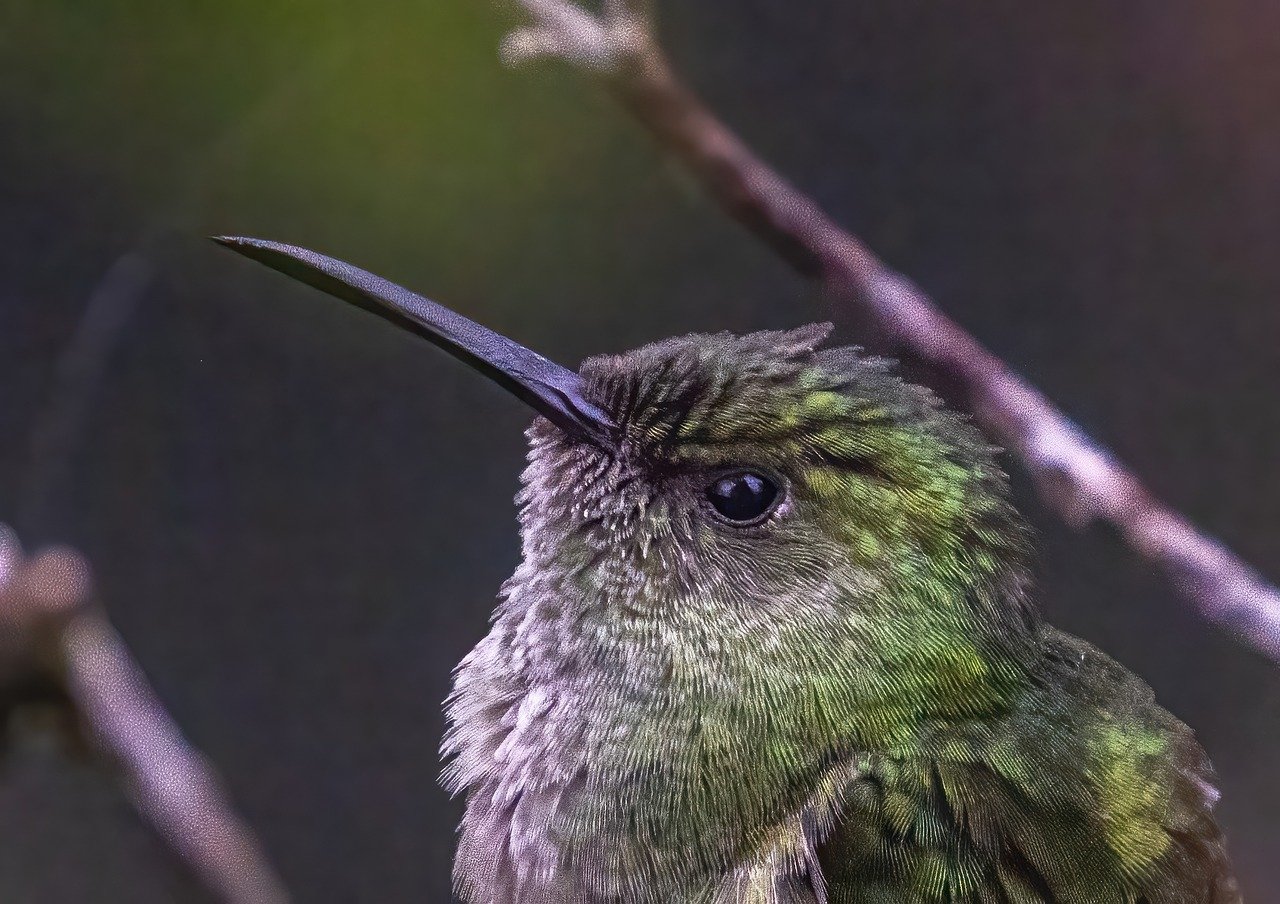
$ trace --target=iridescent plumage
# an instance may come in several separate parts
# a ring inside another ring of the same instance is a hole
[[[1239,900],[1212,808],[1215,797],[1209,763],[1188,729],[1156,704],[1147,685],[1092,647],[1042,624],[1032,600],[1026,530],[1013,508],[993,451],[965,419],[940,407],[927,391],[900,381],[885,362],[848,349],[817,350],[830,328],[814,325],[787,333],[693,335],[584,363],[585,396],[617,423],[616,448],[581,442],[540,418],[529,431],[532,447],[520,501],[524,560],[504,589],[491,632],[459,665],[449,713],[447,786],[468,798],[455,872],[460,895],[471,904],[726,902],[866,904],[957,902],[1228,904]],[[732,466],[758,469],[777,478],[785,499],[765,523],[744,529],[719,522],[706,507],[707,480]]]
[[[966,420],[941,408],[929,392],[896,379],[886,363],[849,349],[817,350],[831,327],[811,326],[786,333],[693,335],[586,362],[578,375],[427,299],[334,258],[277,242],[225,237],[218,242],[412,330],[498,382],[539,412],[520,500],[524,560],[506,585],[490,633],[460,664],[448,709],[446,785],[468,798],[454,874],[467,904],[1235,904],[1240,901],[1217,823],[1211,767],[1189,729],[1155,703],[1150,687],[1090,645],[1043,624],[1031,598],[1027,538],[992,450]]]

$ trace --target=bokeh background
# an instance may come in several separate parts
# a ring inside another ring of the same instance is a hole
[[[110,613],[187,735],[212,758],[300,902],[445,902],[457,806],[435,784],[449,669],[483,633],[495,590],[518,559],[513,504],[528,412],[499,390],[421,343],[203,242],[204,233],[233,232],[290,240],[341,256],[430,294],[565,363],[689,330],[781,328],[823,316],[808,286],[705,202],[608,98],[565,69],[505,72],[494,51],[511,18],[482,0],[175,3],[171,0],[4,0],[0,5],[0,521],[17,522],[29,542],[73,541],[93,559]],[[1135,468],[1155,490],[1271,575],[1280,578],[1280,354],[1280,6],[1269,0],[938,4],[924,0],[658,2],[663,37],[682,72],[753,145]],[[1159,579],[1100,532],[1073,534],[1046,516],[1018,477],[1019,495],[1041,534],[1044,609],[1148,678],[1164,703],[1198,729],[1221,772],[1223,817],[1249,901],[1280,900],[1280,671],[1189,614]],[[201,900],[105,776],[36,742],[11,744],[0,764],[0,901],[152,904]],[[33,466],[30,434],[56,383],[56,362],[94,293],[129,293],[134,308],[89,396],[74,456]]]

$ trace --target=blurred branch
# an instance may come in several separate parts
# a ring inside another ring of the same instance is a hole
[[[171,236],[188,234],[220,172],[239,157],[258,134],[296,104],[299,96],[338,66],[345,57],[346,49],[290,71],[289,75],[266,89],[247,111],[229,123],[216,140],[203,144],[181,171],[186,175],[167,203],[140,232],[131,245],[112,262],[93,287],[74,333],[57,360],[50,396],[29,436],[29,464],[23,481],[15,523],[27,538],[52,536],[65,527],[58,517],[66,486],[71,482],[73,466],[99,384],[130,322],[159,277],[158,259]]]
[[[0,636],[4,637],[2,673],[7,682],[35,679],[59,688],[80,732],[121,777],[138,811],[204,887],[218,900],[232,904],[284,904],[289,897],[253,834],[232,809],[219,780],[204,758],[185,741],[94,598],[89,569],[78,553],[64,547],[25,557],[13,531],[0,523]]]
[[[184,739],[100,606],[92,600],[88,569],[76,553],[62,548],[25,560],[13,532],[0,523],[0,701],[52,703],[72,717],[74,742],[97,751],[120,775],[138,811],[197,880],[218,900],[232,904],[284,904],[289,896],[250,828],[235,814],[214,770]],[[267,93],[214,143],[202,147],[175,199],[105,271],[91,293],[74,334],[58,358],[50,398],[29,435],[29,467],[22,482],[18,521],[24,531],[41,538],[58,530],[57,514],[99,383],[132,317],[154,284],[158,271],[155,258],[176,224],[192,218],[213,174],[237,155],[262,124],[272,122],[310,80],[336,62],[332,59],[298,70]]]
[[[22,499],[17,522],[23,530],[39,536],[51,529],[54,490],[69,483],[72,461],[95,391],[110,357],[132,315],[154,279],[155,267],[149,256],[149,242],[117,258],[93,289],[75,332],[56,363],[53,393],[31,433],[29,471],[21,486]]]
[[[758,157],[677,79],[654,36],[651,19],[640,4],[606,0],[599,15],[564,0],[512,0],[529,22],[506,38],[501,52],[509,64],[556,57],[602,78],[618,99],[699,182],[714,201],[773,248],[800,273],[820,283],[840,317],[874,333],[894,352],[922,363],[953,389],[978,422],[1019,459],[1034,481],[1045,504],[1071,526],[1109,523],[1135,553],[1159,569],[1202,616],[1232,631],[1273,660],[1280,662],[1280,592],[1229,550],[1153,497],[1136,477],[1029,384],[949,318],[915,285],[880,261],[875,254]]]
[[[140,814],[216,899],[231,904],[283,904],[289,897],[249,827],[234,812],[214,770],[184,739],[92,594],[87,566],[75,552],[60,548],[26,560],[12,530],[0,523],[0,704],[40,702],[70,712],[74,742],[95,748],[121,776]],[[215,141],[204,145],[184,169],[186,177],[171,201],[105,271],[93,289],[73,335],[57,361],[51,393],[29,436],[29,466],[20,485],[19,525],[28,535],[47,536],[58,530],[57,516],[100,381],[131,319],[156,281],[160,246],[198,213],[218,172],[236,159],[264,125],[274,123],[318,78],[339,66],[345,50],[296,68],[269,89]]]

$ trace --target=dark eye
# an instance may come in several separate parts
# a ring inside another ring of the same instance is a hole
[[[753,471],[740,471],[719,476],[707,487],[706,494],[711,505],[726,521],[739,525],[751,525],[761,520],[775,509],[780,496],[778,486],[772,479]]]

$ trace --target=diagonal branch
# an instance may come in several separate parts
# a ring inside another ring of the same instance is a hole
[[[187,741],[153,692],[125,644],[90,594],[86,569],[76,554],[63,550],[24,560],[14,533],[0,523],[0,707],[6,702],[11,685],[43,702],[54,702],[77,723],[73,742],[88,741],[119,773],[141,816],[158,832],[169,849],[216,899],[231,904],[283,904],[289,897],[251,830],[234,811],[215,771]],[[211,175],[242,151],[247,138],[286,107],[325,70],[340,63],[341,57],[329,55],[317,65],[294,70],[184,168],[190,174],[168,205],[108,269],[93,290],[73,336],[58,359],[51,396],[31,432],[29,466],[21,487],[18,523],[25,533],[45,537],[58,529],[59,492],[69,479],[98,385],[131,319],[155,281],[157,253],[177,224],[188,220],[207,190]]]
[[[80,555],[62,547],[25,558],[13,532],[0,523],[0,637],[4,638],[0,661],[6,680],[32,680],[55,688],[57,700],[69,708],[79,731],[120,776],[138,811],[214,899],[229,904],[285,904],[290,899],[252,831],[233,810],[218,777],[199,752],[190,746],[156,697],[130,653],[93,598],[89,570]]]
[[[874,253],[757,156],[677,79],[653,35],[651,21],[639,4],[608,0],[598,15],[565,0],[511,0],[530,20],[504,42],[503,57],[510,63],[557,57],[600,77],[664,149],[691,171],[711,198],[805,275],[819,283],[841,318],[873,331],[893,352],[920,362],[956,392],[981,426],[1016,456],[1034,481],[1045,505],[1073,527],[1099,522],[1111,525],[1132,551],[1162,571],[1177,590],[1203,617],[1228,629],[1268,657],[1280,663],[1280,593],[1239,557],[1152,496],[1137,477],[1061,412],[1048,399],[949,318],[918,287],[880,261]]]

